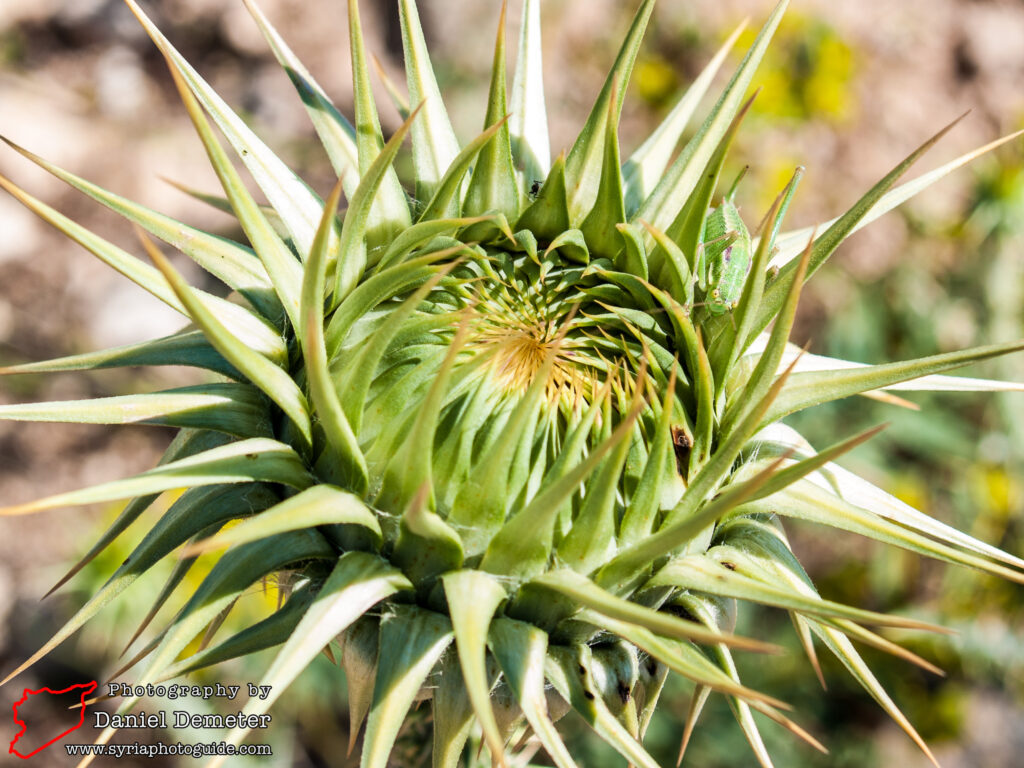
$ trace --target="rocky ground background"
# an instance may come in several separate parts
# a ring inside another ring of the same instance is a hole
[[[856,3],[796,0],[757,82],[764,87],[739,143],[739,153],[753,167],[740,198],[749,221],[755,222],[797,162],[809,168],[791,222],[802,226],[835,215],[929,135],[967,109],[972,112],[923,164],[927,169],[1024,124],[1024,4],[1003,0],[862,0]],[[217,186],[160,58],[120,0],[4,0],[0,5],[0,134],[92,181],[185,221],[231,234],[229,218],[178,193],[164,178],[212,192]],[[883,355],[927,323],[927,352],[1019,336],[1021,276],[1013,222],[1023,220],[1020,144],[928,191],[906,214],[888,216],[851,240],[801,308],[801,332],[825,350],[830,328],[852,351]],[[39,222],[8,195],[0,197],[0,365],[127,343],[175,331],[181,322],[174,313]],[[146,4],[159,26],[208,79],[315,188],[325,193],[333,182],[302,108],[239,0],[163,0]],[[26,656],[82,598],[78,591],[40,604],[38,599],[85,548],[110,510],[71,509],[0,522],[0,660],[4,671]],[[170,436],[159,429],[0,424],[0,502],[5,504],[127,475],[151,466]],[[952,714],[924,723],[945,766],[1019,767],[1024,741],[1020,707],[1022,661],[1013,641],[1021,620],[1012,614],[976,641],[985,650],[1000,640],[1011,673],[987,673],[974,689],[958,681],[954,704],[947,688],[908,685],[922,719],[938,700]],[[657,10],[622,119],[624,151],[636,145],[742,17],[751,15],[755,25],[770,9],[766,0],[665,0]],[[607,0],[548,0],[544,7],[546,84],[554,150],[570,145],[610,64],[634,4]],[[420,0],[437,69],[460,137],[470,137],[481,128],[497,0]],[[343,0],[263,0],[261,6],[342,109],[350,113],[351,93]],[[186,383],[186,371],[162,370],[1,380],[0,402],[79,398]],[[3,147],[0,170],[52,206],[129,250],[140,251],[129,226]],[[988,449],[982,459],[1002,473],[976,492],[989,503],[1002,492],[994,539],[1014,543],[1022,506],[1016,438],[999,438],[995,426],[966,439]],[[839,752],[826,765],[926,764],[883,718],[874,713],[860,719],[856,738],[870,743],[872,752]],[[116,632],[101,630],[76,641],[14,688],[38,686],[68,663],[107,671]],[[363,16],[372,48],[391,77],[402,81],[395,2],[363,2]],[[324,723],[297,727],[307,742],[288,745],[289,765],[334,765],[331,714]],[[990,229],[977,234],[977,207],[994,199],[1003,238],[994,252]],[[931,487],[908,486],[907,493],[934,501],[937,514],[955,517],[958,501],[929,495]],[[859,347],[861,334],[880,330],[870,307],[895,314],[881,323],[886,347]],[[742,743],[729,736],[740,757],[708,752],[698,765],[746,765]],[[900,596],[931,599],[948,584],[926,569],[926,587]],[[821,543],[806,548],[826,578],[836,553]],[[400,122],[382,89],[378,96],[386,132]],[[977,579],[965,587],[963,603],[978,610],[977,591],[992,584]],[[1008,292],[997,313],[985,285]],[[1020,602],[1020,590],[1001,594],[1002,608]],[[970,466],[971,451],[960,446],[958,472]],[[992,259],[1003,259],[1009,272],[984,271]],[[509,25],[514,35],[519,5],[514,1]],[[837,323],[850,310],[861,325]],[[195,280],[200,277],[180,259],[175,263]],[[1019,398],[1003,415],[1023,412]],[[913,573],[898,565],[894,580]],[[14,694],[0,691],[4,709]],[[966,215],[976,226],[957,229]]]

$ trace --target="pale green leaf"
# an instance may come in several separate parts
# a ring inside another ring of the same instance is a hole
[[[667,230],[676,216],[699,182],[707,165],[740,108],[750,83],[788,4],[788,0],[782,0],[774,9],[722,95],[694,138],[688,143],[637,211],[634,220],[645,219],[660,229]]]
[[[299,329],[299,287],[302,278],[300,264],[261,211],[259,206],[246,188],[239,174],[222,148],[197,101],[179,72],[171,65],[170,70],[183,102],[241,227],[263,265],[293,328]]]
[[[246,658],[263,650],[280,645],[289,639],[311,603],[314,596],[310,588],[306,587],[292,592],[283,606],[268,616],[215,645],[185,658],[170,667],[158,681],[170,680],[236,658]]]
[[[652,191],[664,173],[693,113],[706,93],[720,68],[747,23],[743,21],[729,37],[675,105],[669,114],[630,157],[623,167],[626,210],[631,216]]]
[[[490,623],[489,645],[503,672],[506,680],[531,727],[558,768],[578,768],[549,716],[544,689],[545,660],[547,653],[547,637],[544,632],[533,625],[508,619],[496,619]]]
[[[204,232],[104,189],[62,169],[1,136],[6,143],[27,158],[58,178],[116,212],[187,255],[201,267],[244,296],[267,318],[273,321],[280,316],[280,303],[274,294],[266,272],[251,250],[231,240]]]
[[[260,686],[268,686],[269,694],[261,699],[251,698],[244,708],[247,714],[264,714],[295,679],[332,640],[376,604],[400,590],[410,589],[411,585],[401,573],[376,556],[360,552],[346,552],[340,556],[334,568],[311,605],[261,681]],[[238,745],[248,732],[248,728],[235,728],[225,740],[230,744]],[[223,762],[215,760],[211,764],[211,768]]]
[[[508,117],[504,116],[497,122],[487,128],[460,151],[445,172],[434,193],[423,209],[417,220],[420,231],[431,231],[425,227],[434,220],[466,221],[470,223],[485,220],[487,217],[471,217],[467,219],[453,219],[447,218],[459,213],[461,208],[459,194],[465,176],[482,150],[506,128]],[[400,234],[388,250],[389,255],[398,249],[397,242],[411,237],[411,231]],[[389,263],[395,256],[385,257],[380,263]],[[402,249],[410,248],[403,243]]]
[[[657,763],[615,717],[609,710],[593,684],[591,665],[592,659],[589,647],[582,645],[571,648],[560,646],[549,646],[546,667],[546,676],[562,697],[568,701],[598,735],[630,762],[640,768],[659,768]]]
[[[247,588],[264,576],[294,562],[315,559],[326,559],[334,557],[334,551],[317,531],[308,530],[292,532],[249,544],[227,553],[217,563],[167,630],[153,653],[147,669],[136,682],[142,685],[153,682],[160,677],[194,638]],[[118,710],[119,715],[131,710],[139,700],[137,696],[125,698]],[[100,735],[96,743],[106,743],[118,729],[108,726]]]
[[[819,471],[808,476],[808,480],[861,508],[868,509],[883,517],[910,529],[978,554],[995,559],[1024,570],[1024,560],[983,542],[914,508],[854,473],[830,461]],[[754,450],[780,452],[795,451],[797,455],[814,456],[814,450],[794,429],[782,424],[773,424],[761,431],[751,442]]]
[[[291,446],[267,438],[253,438],[232,443],[165,464],[130,478],[103,483],[80,490],[58,494],[34,501],[0,508],[0,516],[20,515],[61,507],[99,503],[157,493],[176,488],[259,481],[284,484],[301,490],[312,483],[312,478]]]
[[[366,253],[365,240],[371,212],[382,184],[393,170],[392,165],[407,133],[414,129],[423,104],[415,109],[378,154],[363,176],[351,200],[343,225],[338,258],[336,262],[334,293],[332,299],[333,306],[339,304],[360,281],[366,266]],[[333,227],[327,230],[326,245],[329,263]],[[323,217],[318,232],[323,228],[327,219]]]
[[[53,593],[74,576],[132,524],[157,499],[157,495],[147,495],[133,499],[128,502],[115,520],[84,556],[48,591],[46,596]],[[208,431],[185,429],[178,432],[158,462],[159,466],[224,445],[231,440],[226,434]]]
[[[572,147],[565,165],[569,206],[569,215],[573,226],[577,226],[593,206],[598,193],[605,153],[605,131],[609,123],[618,124],[627,85],[656,0],[643,0],[623,41],[616,59],[590,114],[587,121]]]
[[[511,92],[511,111],[510,131],[513,153],[517,167],[522,173],[522,192],[526,192],[535,181],[544,181],[550,169],[551,155],[543,80],[541,32],[541,0],[524,0],[522,14],[516,69]]]
[[[855,232],[889,212],[954,171],[966,165],[986,153],[1024,135],[1024,131],[1017,131],[980,147],[910,181],[897,186],[881,196],[849,231],[848,235]],[[823,231],[837,223],[841,216],[820,224],[781,234],[778,239],[778,252],[771,260],[771,265],[781,267],[798,256],[815,230]]]
[[[432,708],[433,724],[432,768],[459,768],[461,757],[473,724],[474,711],[462,677],[458,655],[453,649],[449,649],[440,662],[440,680],[433,694]],[[488,681],[487,686],[489,691],[492,681]]]
[[[602,589],[584,576],[567,569],[558,569],[534,578],[530,584],[544,587],[567,597],[579,605],[589,608],[591,612],[646,628],[663,636],[710,644],[719,643],[748,650],[767,651],[772,650],[772,646],[753,640],[711,630],[702,626],[618,597]],[[602,626],[599,620],[595,626]]]
[[[67,639],[158,562],[192,536],[212,525],[237,517],[240,510],[258,510],[276,503],[274,495],[260,486],[246,485],[192,489],[173,504],[102,587],[95,591],[88,601],[28,659],[6,677],[5,682],[31,666]]]
[[[0,185],[33,212],[122,274],[169,306],[187,316],[189,313],[156,269],[74,222],[27,193],[0,174]],[[287,351],[278,330],[246,308],[197,290],[198,299],[220,318],[224,324],[250,348],[276,362],[287,360]]]
[[[408,710],[425,679],[454,637],[448,617],[412,606],[396,605],[381,620],[380,645],[373,701],[369,715],[362,753],[361,768],[386,768],[388,757]]]
[[[459,147],[439,90],[427,49],[415,0],[398,0],[410,103],[423,105],[423,117],[412,128],[413,153],[416,181],[416,200],[428,200],[436,190],[444,174],[459,152]]]
[[[104,369],[117,367],[183,365],[211,370],[236,380],[242,378],[240,373],[223,358],[208,342],[202,332],[186,330],[160,339],[132,344],[100,351],[71,355],[50,360],[0,367],[0,375],[18,375]]]
[[[462,675],[474,711],[481,725],[487,745],[498,762],[504,764],[504,746],[490,701],[490,687],[486,667],[486,646],[489,626],[496,610],[506,598],[506,592],[491,575],[476,570],[461,570],[445,574],[442,578],[448,609],[452,622]]]
[[[278,61],[288,75],[299,94],[330,160],[336,175],[342,178],[346,195],[352,196],[359,181],[359,163],[355,127],[338,111],[324,91],[285,42],[253,0],[243,0]]]
[[[324,332],[324,299],[326,286],[329,234],[341,191],[340,180],[330,195],[308,258],[303,278],[300,308],[303,328],[302,345],[311,398],[328,444],[325,454],[331,462],[332,473],[353,490],[362,491],[368,482],[365,458],[360,449],[352,426],[346,417],[338,397],[328,364],[328,356]]]
[[[813,242],[807,273],[808,278],[818,270],[856,226],[907,169],[912,165],[958,122],[959,118],[933,136],[909,155],[868,191],[844,214],[840,217]],[[752,336],[759,334],[772,320],[785,300],[797,265],[791,262],[782,268],[766,286],[758,315],[751,332]],[[724,326],[726,322],[720,319],[719,325]]]
[[[321,202],[305,183],[280,160],[230,108],[198,73],[181,55],[145,14],[135,0],[124,0],[161,52],[171,61],[237,152],[268,200],[284,221],[300,253],[308,253],[322,210]]]
[[[359,14],[359,0],[350,0],[348,4],[350,39],[356,120],[356,138],[359,160],[359,172],[364,178],[369,174],[373,163],[384,148],[384,140],[370,82],[365,46]],[[385,246],[411,223],[411,215],[409,203],[394,168],[388,166],[376,192],[366,222],[366,247],[369,254],[380,246]],[[351,201],[357,192],[346,190]]]
[[[869,510],[860,508],[811,482],[804,479],[767,498],[745,504],[743,508],[746,512],[767,512],[817,523],[860,535],[925,556],[953,564],[972,568],[1020,583],[1024,583],[1024,572],[1012,569],[971,553],[961,551],[941,541],[936,541],[883,518]]]
[[[497,34],[492,69],[492,75],[484,128],[498,123],[499,128],[492,141],[486,142],[480,151],[467,188],[463,204],[463,213],[470,216],[491,213],[503,214],[507,219],[514,220],[520,212],[520,190],[513,163],[508,122],[503,119],[507,117],[505,50],[506,3],[503,3]]]
[[[146,241],[149,254],[183,305],[214,347],[254,385],[260,389],[285,412],[298,429],[308,448],[312,445],[312,429],[306,398],[288,373],[262,355],[249,348],[222,323],[219,317],[204,304],[192,289],[159,251]]]
[[[325,484],[317,484],[210,538],[196,543],[185,550],[182,555],[191,556],[248,543],[286,531],[330,525],[357,525],[368,530],[379,545],[382,537],[380,526],[374,513],[361,499],[348,491]]]
[[[973,363],[1011,353],[1024,350],[1024,340],[1006,343],[984,346],[907,361],[837,370],[809,371],[792,374],[784,388],[763,419],[762,426],[779,420],[787,415],[812,406],[873,390],[888,388],[896,384],[955,369]]]
[[[137,423],[216,430],[244,437],[271,436],[271,427],[264,399],[249,385],[231,383],[213,383],[146,394],[118,396],[86,400],[6,405],[0,406],[0,420],[103,424],[124,424]]]

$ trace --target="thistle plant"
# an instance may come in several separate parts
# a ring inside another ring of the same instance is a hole
[[[833,654],[929,757],[928,748],[858,654],[854,641],[932,670],[932,664],[890,641],[878,628],[939,629],[914,619],[858,609],[820,596],[790,548],[783,522],[801,520],[1024,583],[1024,561],[930,518],[833,462],[878,429],[814,450],[783,418],[841,397],[868,396],[899,404],[892,390],[1021,389],[1016,384],[943,376],[952,369],[1024,348],[1018,341],[883,365],[865,365],[804,353],[789,342],[801,288],[851,233],[1010,136],[898,186],[899,178],[945,131],[926,141],[838,218],[806,230],[783,232],[783,220],[804,171],[799,167],[759,223],[736,208],[723,164],[748,107],[747,90],[787,4],[776,7],[709,113],[685,142],[687,127],[740,32],[733,34],[652,135],[623,162],[617,129],[630,73],[655,2],[643,0],[593,108],[573,146],[552,160],[543,98],[539,0],[524,0],[515,75],[507,90],[504,7],[500,13],[484,130],[462,147],[452,130],[427,53],[414,0],[399,0],[409,97],[388,86],[406,122],[386,141],[373,99],[357,0],[347,4],[356,107],[350,124],[251,0],[245,3],[298,92],[340,180],[324,201],[274,155],[162,35],[134,0],[125,0],[162,53],[223,189],[223,197],[193,193],[235,215],[244,243],[204,232],[109,192],[12,144],[19,153],[134,224],[153,266],[85,229],[3,177],[0,184],[38,215],[184,316],[183,331],[145,343],[3,369],[20,374],[145,365],[186,365],[206,371],[201,384],[147,394],[2,407],[3,419],[161,425],[179,430],[158,466],[140,475],[1,509],[4,516],[35,513],[58,507],[128,500],[121,515],[59,585],[121,535],[162,493],[184,488],[105,585],[12,678],[62,642],[160,560],[179,558],[134,640],[145,632],[202,553],[218,554],[210,573],[115,677],[140,664],[135,684],[155,683],[276,645],[277,654],[262,681],[273,693],[244,707],[262,714],[309,663],[334,645],[347,679],[353,743],[361,729],[363,768],[383,768],[414,701],[431,700],[434,766],[457,766],[472,735],[503,765],[540,747],[558,768],[576,766],[554,723],[570,708],[633,765],[656,768],[641,742],[669,673],[693,682],[693,704],[681,729],[685,746],[711,692],[725,696],[760,765],[771,765],[753,714],[760,713],[822,749],[776,698],[743,685],[732,654],[777,650],[733,631],[740,603],[786,610],[813,671],[819,647]],[[234,627],[226,615],[242,592],[268,577],[278,580],[282,605],[252,626]],[[179,250],[228,287],[227,300],[189,286],[150,238]],[[414,177],[402,185],[394,161],[409,137]],[[245,165],[270,205],[258,204],[233,163]]]

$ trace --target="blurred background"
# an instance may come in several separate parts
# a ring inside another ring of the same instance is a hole
[[[972,111],[925,159],[912,176],[1024,125],[1024,3],[1001,0],[795,0],[755,81],[762,89],[737,141],[734,172],[751,165],[738,199],[749,226],[756,224],[797,163],[808,169],[787,225],[806,226],[838,214],[908,153],[954,117]],[[976,162],[852,238],[810,284],[800,310],[797,336],[814,351],[864,362],[895,360],[1024,336],[1024,144],[1019,140]],[[158,55],[120,0],[4,0],[0,5],[0,133],[93,182],[195,225],[234,236],[230,218],[179,193],[164,178],[213,192],[217,185]],[[902,612],[952,626],[954,637],[906,636],[901,641],[948,671],[943,679],[867,650],[864,656],[947,768],[1016,768],[1024,762],[1024,589],[809,527],[788,527],[794,546],[825,596],[873,609]],[[859,399],[814,410],[793,423],[819,446],[884,420],[893,427],[846,459],[846,464],[927,512],[1017,554],[1024,552],[1024,396],[911,395],[923,414]],[[177,330],[181,318],[1,195],[0,200],[0,366],[138,341]],[[280,154],[323,194],[334,182],[298,100],[239,0],[165,0],[145,6],[170,39]],[[775,660],[743,659],[745,681],[796,705],[800,720],[831,749],[819,756],[768,723],[763,730],[778,766],[925,766],[925,759],[837,664],[824,663],[829,690],[823,694],[782,614],[747,613],[746,625],[791,650]],[[75,508],[0,523],[0,669],[7,671],[34,651],[124,559],[139,534],[134,529],[55,596],[38,600],[117,514],[117,508]],[[0,424],[0,503],[8,504],[133,473],[151,466],[171,437],[161,428]],[[771,0],[665,0],[657,10],[634,75],[623,120],[624,154],[645,136],[743,17],[753,18],[736,51],[750,43]],[[544,6],[546,84],[554,152],[570,145],[605,76],[636,3],[611,0],[547,0]],[[481,130],[498,0],[420,0],[426,32],[456,130],[464,140]],[[276,752],[260,766],[343,766],[347,724],[341,672],[321,658],[278,707],[268,737]],[[260,5],[340,107],[352,114],[344,0],[263,0]],[[104,679],[148,604],[135,596],[160,588],[165,571],[142,583],[13,686],[36,688],[69,678]],[[81,398],[179,385],[194,381],[186,370],[131,370],[79,375],[0,379],[0,402]],[[78,222],[138,254],[131,227],[3,147],[0,172]],[[711,699],[685,763],[708,768],[746,767],[754,762],[723,700]],[[363,2],[369,42],[389,76],[402,83],[396,2]],[[674,760],[690,690],[678,683],[668,691],[649,735],[651,750],[666,764]],[[969,372],[1024,381],[1024,357],[1016,356]],[[205,674],[207,680],[258,680],[267,659]],[[582,766],[618,765],[581,733],[573,744]],[[243,622],[275,597],[254,592],[231,618]],[[381,88],[378,97],[386,132],[400,122]],[[46,751],[36,765],[70,765],[68,758]],[[518,29],[519,2],[512,2],[509,33]],[[0,689],[0,708],[7,710],[16,694]],[[185,260],[177,262],[194,282],[203,279]],[[0,741],[10,741],[11,724],[0,720]],[[402,765],[421,765],[411,752]]]

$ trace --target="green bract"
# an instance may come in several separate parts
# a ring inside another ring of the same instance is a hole
[[[136,683],[153,682],[274,645],[281,649],[263,681],[274,693],[244,710],[260,714],[331,641],[341,643],[355,735],[365,723],[362,766],[383,768],[407,712],[420,693],[432,696],[435,766],[456,766],[475,722],[499,764],[527,728],[559,768],[575,766],[553,723],[569,706],[634,765],[654,767],[640,743],[670,670],[696,684],[686,739],[710,690],[725,694],[761,765],[771,764],[751,713],[757,710],[818,747],[773,698],[741,684],[731,653],[768,650],[766,644],[732,634],[737,600],[788,610],[813,667],[815,636],[927,753],[928,749],[854,649],[852,639],[931,667],[868,627],[929,628],[920,622],[849,607],[820,597],[788,546],[782,518],[809,520],[1024,583],[1024,561],[944,526],[831,462],[877,429],[816,452],[780,418],[834,399],[892,389],[1020,389],[1016,385],[940,376],[947,370],[1023,348],[1021,341],[874,367],[800,353],[787,342],[801,288],[846,236],[997,142],[899,187],[895,181],[939,136],[911,154],[842,216],[812,231],[779,233],[802,172],[798,168],[752,238],[718,188],[719,173],[746,108],[746,91],[787,4],[779,4],[693,139],[681,143],[691,117],[734,42],[734,35],[652,136],[622,163],[617,129],[627,82],[655,2],[643,1],[593,109],[573,147],[551,163],[541,80],[540,0],[525,0],[515,80],[507,94],[503,11],[483,132],[462,148],[454,135],[427,54],[414,0],[399,0],[410,99],[405,124],[385,143],[371,91],[356,1],[348,3],[355,95],[355,124],[343,117],[252,2],[246,3],[298,90],[340,181],[324,202],[262,143],[150,22],[133,0],[126,0],[167,60],[247,244],[191,228],[82,180],[17,147],[36,163],[196,261],[234,291],[227,301],[188,286],[146,237],[154,267],[77,225],[5,179],[0,183],[33,211],[190,320],[185,331],[144,344],[3,369],[8,374],[140,365],[186,365],[208,370],[208,383],[169,391],[85,401],[4,406],[6,419],[156,424],[181,428],[159,467],[134,477],[1,510],[7,515],[131,498],[119,519],[67,578],[120,535],[162,491],[186,488],[109,581],[17,674],[60,643],[156,562],[187,548],[155,612],[201,552],[223,550],[210,575],[138,656],[146,663]],[[180,655],[252,584],[278,572],[288,597],[277,613],[189,657]],[[216,125],[273,209],[256,204],[214,132]],[[393,163],[408,136],[415,178],[403,187]],[[728,269],[723,252],[739,237],[750,270]]]

